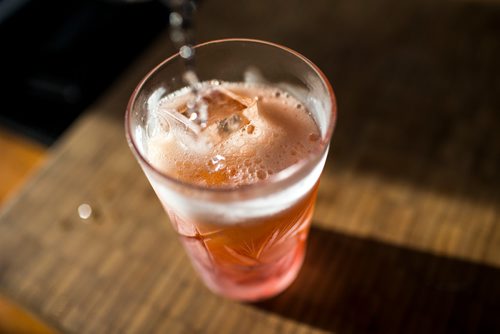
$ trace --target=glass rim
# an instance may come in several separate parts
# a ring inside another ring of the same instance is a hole
[[[278,172],[268,176],[265,180],[235,187],[235,186],[212,187],[207,185],[201,185],[180,180],[158,169],[143,156],[138,147],[132,134],[131,123],[131,115],[133,106],[142,88],[152,75],[159,71],[162,67],[180,57],[179,51],[162,61],[147,73],[141,80],[132,93],[127,105],[125,113],[125,131],[128,144],[134,154],[142,164],[159,177],[175,184],[192,190],[216,193],[227,193],[244,192],[253,189],[259,188],[265,185],[275,184],[287,179],[303,170],[307,165],[316,159],[322,157],[327,149],[336,124],[337,112],[337,106],[334,91],[329,81],[324,73],[309,59],[298,52],[285,46],[272,42],[248,38],[227,38],[209,41],[198,44],[194,46],[195,49],[210,45],[232,42],[245,42],[270,46],[280,49],[294,56],[299,59],[311,68],[318,76],[327,89],[329,99],[331,103],[330,118],[330,123],[324,137],[319,141],[321,149],[308,154],[305,158],[300,160],[296,163]]]

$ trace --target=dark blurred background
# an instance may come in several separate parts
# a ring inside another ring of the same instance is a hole
[[[5,126],[29,136],[45,144],[53,143],[76,117],[105,90],[117,77],[152,41],[165,27],[168,20],[168,9],[157,1],[137,2],[94,0],[0,0],[0,39],[1,51],[0,72],[2,76],[0,90],[2,105],[0,109],[0,121]]]

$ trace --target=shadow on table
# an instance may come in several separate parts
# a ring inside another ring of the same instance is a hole
[[[254,306],[317,328],[342,333],[360,332],[383,333],[500,333],[500,269],[398,247],[313,227],[310,236],[310,242],[304,266],[297,279],[284,293],[268,301],[254,304]]]
[[[497,60],[500,56],[500,45],[496,37],[500,31],[500,6],[491,2],[434,2],[410,1],[400,2],[389,0],[382,4],[398,13],[391,17],[384,17],[374,12],[368,13],[365,5],[357,7],[365,21],[361,24],[352,19],[342,25],[333,23],[335,30],[331,36],[341,36],[328,45],[328,49],[311,47],[307,51],[333,81],[338,96],[339,110],[338,125],[333,137],[332,153],[329,157],[337,168],[399,181],[408,182],[417,187],[489,204],[498,202],[500,198],[500,179],[496,171],[500,168],[499,93],[500,66]],[[357,23],[360,36],[353,37]]]

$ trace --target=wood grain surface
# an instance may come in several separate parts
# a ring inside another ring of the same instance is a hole
[[[0,206],[20,188],[24,182],[30,175],[40,165],[44,158],[46,148],[43,146],[29,139],[16,134],[0,126],[0,150],[1,154],[0,165],[0,173],[1,177],[0,188]]]
[[[58,333],[54,329],[39,321],[36,317],[25,310],[12,301],[0,296],[0,333],[20,333],[43,334],[54,334]]]
[[[295,283],[279,297],[256,304],[237,303],[212,295],[195,275],[157,199],[125,143],[122,118],[127,100],[136,83],[150,68],[171,52],[165,34],[102,98],[80,118],[51,151],[49,159],[22,192],[5,207],[0,217],[0,291],[22,304],[62,332],[79,333],[375,333],[500,333],[500,136],[500,6],[494,2],[462,1],[282,1],[229,2],[215,0],[203,2],[199,16],[199,41],[224,37],[256,37],[282,43],[300,51],[320,66],[332,80],[339,102],[339,119],[329,159],[322,177],[306,261]],[[78,218],[77,209],[81,203],[90,203],[95,213],[89,221]]]

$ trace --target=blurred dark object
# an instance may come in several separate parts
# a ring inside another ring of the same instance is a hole
[[[2,78],[0,85],[2,108],[0,108],[0,122],[47,144],[52,143],[77,116],[105,90],[127,65],[145,49],[158,33],[165,29],[168,22],[168,9],[157,1],[141,2],[82,0],[67,1],[49,0],[0,0],[0,42],[2,47],[0,67]]]

